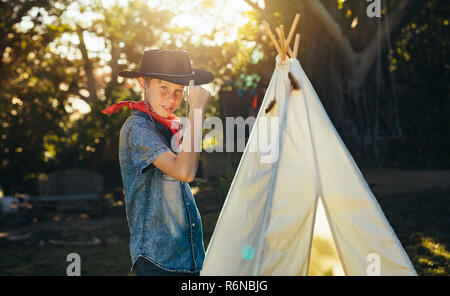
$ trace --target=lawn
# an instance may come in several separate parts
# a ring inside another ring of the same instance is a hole
[[[119,202],[107,209],[105,217],[94,219],[83,213],[72,213],[68,214],[54,213],[48,219],[35,221],[28,226],[16,227],[7,227],[3,225],[0,229],[0,275],[66,275],[66,269],[69,263],[66,259],[69,253],[78,253],[81,258],[81,275],[135,275],[130,270],[131,265],[128,246],[129,229],[126,222],[124,204]],[[450,233],[449,229],[450,221],[450,192],[432,190],[418,194],[387,196],[376,196],[387,218],[397,234],[419,275],[450,275]],[[195,197],[202,216],[205,248],[207,247],[215,226],[228,187],[214,182],[205,183],[198,180],[191,185],[193,192],[197,185],[200,189]],[[24,240],[12,241],[5,240],[5,235],[32,232],[32,236]]]

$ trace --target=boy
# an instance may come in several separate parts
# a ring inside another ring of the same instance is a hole
[[[130,232],[130,250],[132,262],[132,270],[135,266],[137,275],[199,275],[205,255],[202,233],[201,217],[188,184],[195,178],[199,157],[199,150],[193,146],[201,147],[201,140],[198,136],[194,138],[194,134],[200,135],[206,106],[210,93],[198,85],[208,83],[214,79],[214,75],[210,72],[191,68],[191,63],[187,53],[179,50],[149,50],[144,53],[140,71],[122,71],[118,75],[130,78],[138,78],[141,87],[144,91],[144,102],[122,102],[104,109],[103,113],[112,113],[124,106],[134,109],[121,128],[119,146],[119,158],[126,203],[126,211]],[[183,90],[189,84],[189,120],[190,128],[186,128],[182,138],[191,140],[183,142],[178,152],[170,150],[173,135],[178,135],[180,128],[180,119],[173,113],[181,103]],[[194,125],[194,109],[201,110],[201,122]]]

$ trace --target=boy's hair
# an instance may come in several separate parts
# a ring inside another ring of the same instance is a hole
[[[144,88],[145,86],[147,82],[149,85],[152,79],[156,79],[157,78],[147,77],[141,77],[143,78]],[[140,87],[142,92],[143,90],[144,92],[144,89],[143,87]]]
[[[147,80],[149,82],[154,78],[150,77],[142,77],[144,80],[144,84]]]

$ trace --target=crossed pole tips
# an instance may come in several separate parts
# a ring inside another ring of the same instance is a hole
[[[299,43],[300,41],[300,34],[297,32],[294,45],[294,50],[292,51],[290,47],[290,42],[291,42],[300,17],[300,13],[297,13],[291,26],[287,39],[283,38],[285,37],[284,25],[280,25],[280,26],[276,28],[276,32],[279,38],[280,44],[276,39],[270,28],[270,27],[267,21],[262,21],[265,28],[266,33],[273,44],[278,53],[281,57],[283,62],[286,58],[286,52],[292,58],[297,57]]]

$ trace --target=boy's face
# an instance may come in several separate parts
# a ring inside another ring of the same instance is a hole
[[[146,81],[147,85],[147,89],[149,93],[150,99],[150,103],[153,110],[157,114],[162,117],[167,117],[176,110],[179,106],[181,102],[184,89],[184,85],[181,85],[166,81],[158,79],[152,78],[154,79],[147,78]],[[138,80],[141,87],[142,91],[144,90],[143,85],[145,79],[139,76]]]

